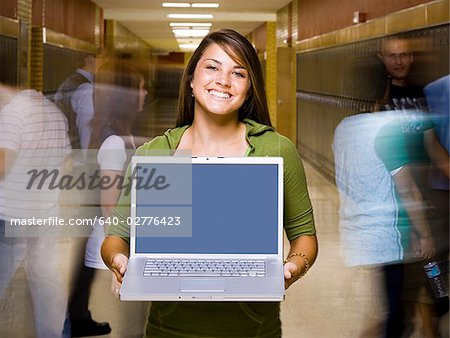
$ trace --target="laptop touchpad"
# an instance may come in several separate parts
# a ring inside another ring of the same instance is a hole
[[[226,288],[226,280],[208,279],[182,279],[180,285],[180,291],[183,292],[224,292]]]

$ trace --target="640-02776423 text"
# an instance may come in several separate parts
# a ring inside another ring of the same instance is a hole
[[[149,216],[141,217],[128,217],[121,221],[117,216],[109,217],[100,217],[96,216],[93,218],[66,218],[55,216],[43,218],[29,217],[31,218],[14,218],[9,221],[12,226],[92,226],[96,224],[104,225],[108,226],[121,224],[143,226],[180,226],[182,223],[182,216],[157,216],[153,217]]]

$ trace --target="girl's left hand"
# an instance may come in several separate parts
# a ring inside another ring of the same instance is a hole
[[[284,264],[284,270],[285,286],[285,290],[287,290],[293,283],[299,279],[301,271],[300,270],[296,263],[289,261]]]

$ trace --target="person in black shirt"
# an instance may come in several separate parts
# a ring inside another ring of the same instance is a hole
[[[449,161],[448,153],[441,145],[436,136],[431,118],[422,122],[414,118],[428,112],[427,102],[422,87],[413,83],[409,77],[414,58],[410,41],[405,38],[396,36],[383,39],[378,57],[384,65],[387,75],[386,87],[378,108],[382,110],[394,110],[405,116],[405,120],[413,121],[402,128],[410,161],[413,176],[423,198],[428,203],[429,190],[427,182],[429,165],[432,161],[440,170],[448,171],[443,164]],[[433,335],[432,322],[426,320],[432,316],[422,316],[425,312],[429,313],[434,301],[429,291],[425,274],[423,268],[423,262],[404,264],[404,272],[399,285],[403,291],[403,300],[417,305],[422,317],[424,334]],[[430,223],[434,242],[438,243],[442,234],[442,229]],[[403,328],[403,323],[398,323],[394,325],[395,333],[391,332],[391,336],[398,336]],[[412,232],[411,241],[419,239]],[[408,312],[415,311],[409,307]],[[429,207],[428,212],[433,209]]]

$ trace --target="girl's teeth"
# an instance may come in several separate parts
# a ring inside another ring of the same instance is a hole
[[[227,93],[223,93],[212,90],[211,89],[210,93],[215,96],[222,98],[228,98],[231,96]]]

